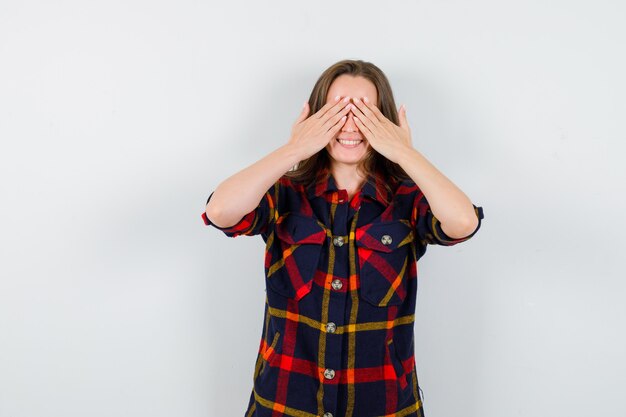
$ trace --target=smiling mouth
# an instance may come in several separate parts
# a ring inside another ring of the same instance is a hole
[[[362,139],[352,140],[336,138],[337,142],[338,142],[343,145],[350,146],[355,146],[359,144],[364,141]]]

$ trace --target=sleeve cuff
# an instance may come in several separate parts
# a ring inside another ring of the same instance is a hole
[[[441,244],[450,246],[459,243],[463,242],[469,239],[477,233],[481,226],[481,221],[484,217],[483,208],[479,206],[473,204],[474,210],[476,214],[478,219],[478,223],[475,229],[468,235],[464,237],[458,238],[454,238],[447,235],[443,230],[441,226],[441,223],[433,214],[432,219],[432,230],[434,234],[435,239],[441,243]]]
[[[268,216],[266,214],[270,212],[267,208],[267,194],[265,194],[258,207],[246,214],[234,225],[226,227],[221,227],[214,224],[208,217],[206,213],[206,206],[214,193],[214,190],[209,196],[205,205],[205,210],[201,215],[203,221],[206,226],[211,226],[221,231],[229,237],[236,237],[240,235],[254,235],[262,232]]]

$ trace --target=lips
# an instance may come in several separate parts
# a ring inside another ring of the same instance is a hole
[[[343,140],[348,140],[346,139],[337,138],[337,141],[342,147],[347,148],[354,148],[361,145],[363,142],[363,140],[362,139],[356,140],[352,140],[351,142],[347,143],[342,143]]]

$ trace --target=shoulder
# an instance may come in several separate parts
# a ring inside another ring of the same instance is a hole
[[[284,175],[280,177],[277,182],[280,186],[285,187],[292,187],[295,185],[294,184],[291,178],[286,175]]]
[[[290,191],[300,193],[305,192],[306,188],[305,184],[299,181],[297,181],[287,175],[283,175],[276,182],[280,188],[286,191]]]
[[[303,186],[293,181],[287,176],[283,175],[273,184],[272,184],[268,190],[269,193],[272,194],[275,192],[283,192],[287,190],[298,190]]]
[[[306,188],[300,183],[293,180],[287,176],[283,175],[273,184],[269,191],[271,195],[274,199],[277,207],[281,207],[284,211],[288,207],[290,207],[296,203],[301,201],[306,198]],[[301,203],[296,204],[300,205]]]
[[[398,181],[394,184],[394,192],[393,190],[394,199],[403,198],[414,198],[420,195],[421,191],[417,184],[410,178],[405,178]]]

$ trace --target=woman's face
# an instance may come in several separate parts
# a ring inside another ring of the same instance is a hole
[[[326,147],[331,159],[331,163],[340,163],[355,164],[366,155],[370,147],[368,142],[353,120],[354,114],[350,111],[343,125]],[[376,104],[377,100],[377,91],[375,85],[370,81],[363,77],[344,74],[335,79],[329,89],[326,99],[326,103],[334,101],[334,97],[338,95],[343,99],[345,97],[356,97],[363,101],[363,97],[368,97],[370,103]],[[339,142],[339,139],[357,140],[361,141],[357,145],[343,143]]]

